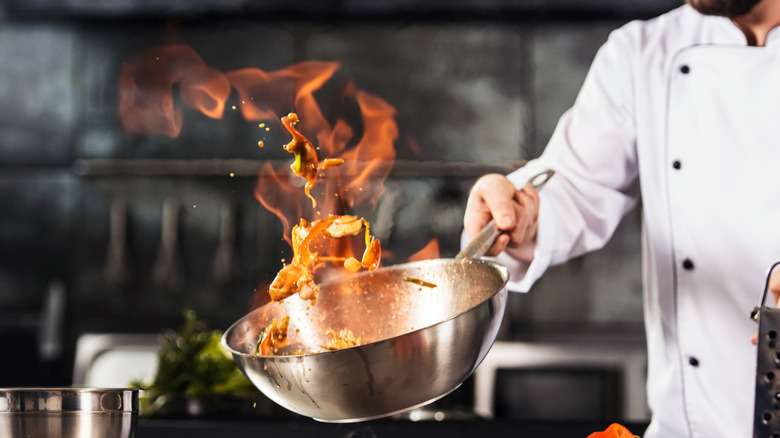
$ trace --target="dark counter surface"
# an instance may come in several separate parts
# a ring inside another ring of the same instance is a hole
[[[253,420],[249,421],[217,420],[162,420],[141,418],[138,422],[136,438],[198,438],[268,436],[289,438],[304,437],[343,437],[347,438],[398,437],[409,438],[439,436],[458,437],[484,437],[495,438],[502,437],[525,438],[584,438],[595,431],[602,431],[608,427],[609,423],[552,422],[512,422],[481,420],[412,421],[406,420],[378,420],[360,423],[338,424],[325,423],[304,419]],[[641,436],[648,425],[642,424],[622,423],[634,433]]]

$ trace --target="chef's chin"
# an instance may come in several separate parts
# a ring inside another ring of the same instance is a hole
[[[757,4],[762,0],[685,0],[688,4],[701,13],[706,15],[721,16],[731,18],[737,17],[747,13]]]

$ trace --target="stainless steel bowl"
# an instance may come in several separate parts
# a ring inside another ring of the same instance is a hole
[[[240,369],[269,398],[287,409],[308,417],[327,422],[350,422],[368,420],[404,412],[432,402],[452,392],[472,373],[484,358],[495,339],[505,310],[508,268],[490,261],[467,259],[439,259],[393,266],[351,276],[343,280],[323,284],[315,306],[294,296],[278,303],[270,303],[255,310],[238,321],[225,332],[222,343],[232,354]],[[259,356],[254,353],[259,333],[275,319],[286,315],[290,317],[288,335],[293,343],[307,351],[317,351],[327,344],[327,330],[350,329],[365,345],[340,350],[292,356]],[[432,288],[410,282],[411,277],[437,285]]]
[[[0,388],[0,436],[10,438],[28,438],[47,437],[70,438],[129,438],[134,437],[138,411],[138,389],[98,388]]]

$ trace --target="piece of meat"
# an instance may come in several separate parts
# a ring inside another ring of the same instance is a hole
[[[338,350],[351,347],[360,346],[361,342],[360,338],[355,339],[353,332],[348,329],[343,329],[337,332],[331,329],[326,333],[333,338],[331,339],[325,347],[328,350]]]
[[[293,227],[291,234],[294,254],[291,263],[284,266],[279,272],[269,288],[269,294],[272,300],[279,301],[297,293],[305,300],[314,300],[318,297],[319,289],[314,280],[313,271],[315,267],[321,260],[318,253],[312,252],[310,245],[323,237],[338,238],[359,234],[364,226],[366,230],[366,248],[361,261],[351,257],[326,257],[330,261],[341,261],[348,270],[355,271],[361,268],[373,270],[378,267],[381,256],[381,249],[380,242],[369,234],[368,222],[363,218],[350,215],[332,215],[326,218],[311,222],[301,219],[299,224]]]
[[[310,272],[301,266],[294,264],[286,264],[278,273],[269,288],[269,295],[273,301],[280,301],[298,292],[300,297],[305,300],[316,300],[319,290],[312,277]]]
[[[298,279],[304,274],[299,266],[292,264],[287,264],[279,271],[269,288],[269,295],[273,301],[280,301],[294,294],[298,291],[297,286]]]
[[[325,230],[325,234],[331,237],[338,238],[350,235],[357,235],[363,229],[363,221],[356,216],[348,215],[342,216],[330,216],[333,218]]]

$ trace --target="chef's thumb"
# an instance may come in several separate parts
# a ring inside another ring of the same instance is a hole
[[[505,230],[509,230],[514,227],[515,219],[511,214],[503,214],[496,218],[496,224],[499,229]]]

